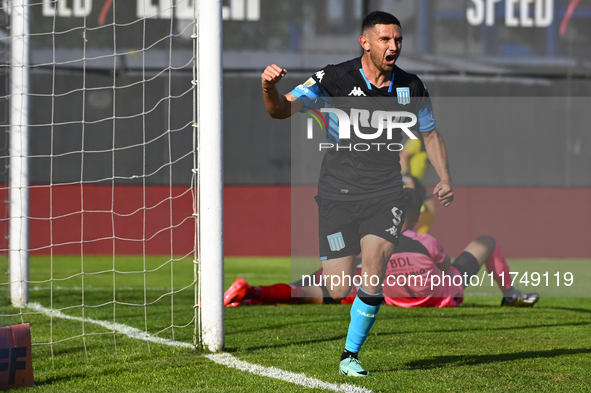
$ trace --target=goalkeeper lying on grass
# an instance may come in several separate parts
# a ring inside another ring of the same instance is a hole
[[[419,218],[422,199],[419,191],[407,187],[404,191],[406,211],[406,218],[403,226],[399,244],[389,261],[384,282],[383,294],[385,304],[403,307],[451,307],[459,305],[463,300],[465,286],[472,285],[483,276],[476,276],[484,263],[489,274],[484,277],[485,283],[494,280],[503,294],[501,306],[532,307],[539,299],[539,295],[534,293],[526,294],[511,285],[510,269],[500,248],[492,236],[480,236],[470,242],[453,263],[440,244],[429,234],[417,234],[413,230]],[[245,279],[239,277],[225,293],[223,302],[227,306],[237,306],[243,304],[267,304],[300,303],[324,304],[340,302],[329,297],[327,286],[335,284],[336,279],[351,282],[351,291],[348,297],[339,301],[345,304],[352,304],[361,281],[369,279],[361,276],[361,269],[358,265],[355,277],[326,277],[321,269],[297,282],[290,284],[277,284],[269,286],[250,286]]]

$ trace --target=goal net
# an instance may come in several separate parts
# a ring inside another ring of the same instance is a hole
[[[200,135],[199,97],[207,86],[199,84],[199,60],[199,2],[195,0],[73,0],[5,0],[0,3],[0,34],[2,118],[5,137],[1,139],[2,187],[4,275],[1,283],[2,309],[2,325],[37,321],[43,334],[33,337],[34,344],[52,348],[82,346],[88,354],[108,337],[116,354],[118,338],[123,334],[143,339],[149,352],[151,341],[166,340],[197,346],[204,343],[216,351],[223,347],[223,309],[217,287],[206,291],[216,299],[200,299],[199,271],[203,251],[209,255],[218,276],[208,279],[223,289],[222,224],[218,225],[215,240],[201,240],[212,247],[200,247],[200,204],[216,201],[214,228],[221,219],[221,169],[212,175],[200,172],[199,158]],[[215,340],[201,335],[202,326],[199,304],[210,309],[218,324]],[[208,162],[221,168],[221,136],[216,147],[208,148]],[[222,14],[219,1],[211,1],[209,18],[215,33],[216,13]],[[221,133],[221,115],[210,121],[208,131],[216,136]],[[221,111],[220,100],[212,97],[209,112]],[[203,201],[199,196],[202,187],[210,191]],[[221,85],[215,73],[208,83]],[[221,34],[211,45],[221,47]],[[221,60],[212,64],[221,71]],[[210,182],[200,187],[200,179]]]

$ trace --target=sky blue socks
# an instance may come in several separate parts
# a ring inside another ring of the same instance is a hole
[[[357,296],[353,302],[350,314],[351,318],[346,341],[345,348],[348,352],[358,353],[369,334],[370,330],[374,323],[378,313],[382,299],[382,292],[374,295],[367,294],[360,286]],[[375,305],[367,303],[374,303]]]

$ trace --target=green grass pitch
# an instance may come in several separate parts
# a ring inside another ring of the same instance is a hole
[[[350,307],[338,305],[245,306],[226,309],[226,349],[239,359],[252,363],[305,374],[325,382],[363,386],[375,392],[516,392],[543,391],[585,392],[591,387],[591,343],[589,336],[591,321],[591,298],[544,297],[533,309],[499,308],[500,297],[468,297],[462,307],[445,309],[404,309],[384,306],[360,355],[363,366],[372,372],[372,376],[361,380],[343,377],[337,374],[338,360],[344,344]],[[29,322],[34,343],[56,342],[52,345],[36,345],[32,348],[36,387],[20,391],[51,392],[126,391],[147,392],[307,392],[313,389],[224,367],[205,358],[202,352],[145,342],[112,333],[98,325],[84,324],[85,337],[81,337],[82,323],[32,314],[29,309],[22,309],[23,315],[8,316],[20,312],[9,305],[7,285],[0,285],[0,326]],[[165,257],[150,257],[144,262],[141,257],[86,257],[81,261],[79,257],[55,257],[52,265],[47,257],[31,257],[31,301],[50,307],[50,283],[46,281],[53,271],[53,308],[62,308],[85,304],[84,317],[112,322],[115,309],[116,321],[172,339],[191,343],[193,339],[193,261],[189,258],[168,263]],[[290,281],[291,272],[289,258],[226,258],[226,287],[239,275],[253,284],[265,285]],[[82,316],[82,308],[72,307],[62,311],[71,316]],[[533,261],[509,261],[512,266],[527,266]],[[564,261],[541,261],[551,266]],[[87,275],[80,275],[82,262]]]

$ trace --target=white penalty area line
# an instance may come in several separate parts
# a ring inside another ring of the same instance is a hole
[[[246,362],[235,357],[228,353],[222,353],[220,354],[209,354],[204,356],[215,363],[257,375],[285,381],[309,388],[319,388],[336,392],[355,393],[373,393],[371,390],[358,386],[346,384],[337,384],[329,383],[313,378],[309,377],[302,373],[298,374],[273,367],[267,367]],[[146,332],[128,325],[89,318],[76,317],[65,314],[58,310],[52,310],[45,307],[38,303],[30,303],[26,306],[32,310],[42,313],[50,317],[94,324],[103,327],[108,330],[122,334],[128,337],[159,344],[192,349],[193,344],[153,336]]]

